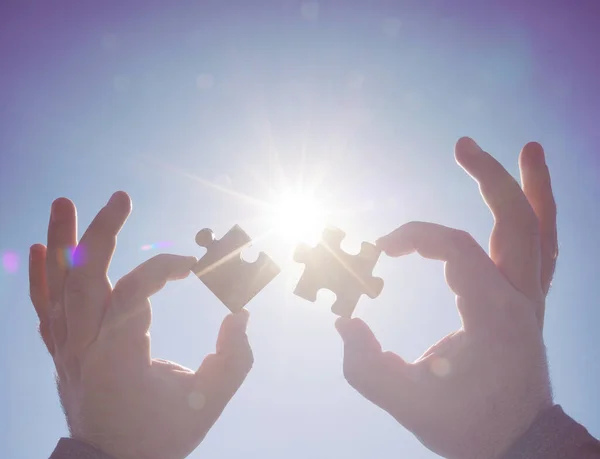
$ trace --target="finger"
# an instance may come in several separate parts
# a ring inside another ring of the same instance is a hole
[[[479,183],[481,193],[496,220],[490,243],[490,257],[513,286],[530,298],[538,299],[541,295],[540,274],[540,239],[537,219],[532,208],[516,180],[491,155],[483,151],[471,138],[463,137],[457,142],[455,150],[456,161]]]
[[[129,197],[125,192],[120,191],[114,193],[106,205],[96,216],[84,234],[76,250],[76,255],[82,262],[73,269],[90,278],[94,276],[105,275],[107,271],[116,246],[116,237],[125,222],[131,211],[131,201]]]
[[[193,266],[198,260],[192,256],[183,256],[171,254],[159,254],[144,262],[122,278],[115,287],[114,293],[119,295],[121,300],[144,299],[148,298],[164,288],[168,281],[182,279],[188,276]]]
[[[29,274],[30,294],[31,300],[39,320],[39,328],[40,334],[50,354],[54,355],[54,344],[52,338],[50,326],[49,295],[46,274],[46,247],[40,244],[35,244],[30,248],[29,265]]]
[[[227,316],[222,323],[217,342],[217,352],[206,357],[196,373],[194,388],[189,397],[190,406],[199,413],[200,428],[206,431],[212,426],[242,384],[253,365],[253,356],[246,332],[249,315],[247,310],[243,309],[238,312]]]
[[[496,267],[478,243],[466,232],[431,223],[421,222],[410,222],[400,227],[377,241],[377,245],[388,255],[395,257],[417,252],[423,257],[431,259],[442,260],[446,262],[445,272],[448,285],[458,296],[480,300],[491,298],[500,303],[508,293],[512,290],[506,280],[501,276]],[[487,299],[483,304],[493,306]]]
[[[344,342],[345,349],[356,347],[363,351],[371,351],[375,353],[378,353],[382,351],[381,345],[375,336],[365,322],[359,319],[350,319],[340,317],[342,318],[337,319],[335,324],[336,328]]]
[[[151,318],[150,304],[148,298],[163,289],[167,282],[186,278],[197,261],[196,257],[191,257],[168,254],[160,254],[144,262],[118,281],[112,292],[110,306],[105,315],[102,325],[102,334],[114,338],[115,334],[123,333],[127,335],[136,337],[145,335],[149,329]]]
[[[252,354],[246,331],[247,325],[249,318],[249,313],[246,309],[242,309],[236,313],[230,314],[226,316],[221,326],[218,336],[216,348],[217,354],[226,355],[235,354],[247,359]]]
[[[535,142],[530,142],[522,149],[519,160],[523,190],[537,217],[539,224],[541,240],[541,282],[544,295],[548,292],[554,272],[558,251],[557,228],[557,211],[552,189],[549,170],[546,164],[544,151],[541,145]]]
[[[58,198],[52,204],[50,220],[48,228],[48,236],[46,258],[46,263],[47,277],[50,300],[53,304],[58,303],[62,296],[66,275],[70,266],[69,260],[73,249],[77,243],[77,220],[76,209],[72,201],[66,198]]]
[[[49,299],[45,265],[46,259],[46,247],[40,244],[35,244],[30,248],[29,265],[29,274],[30,296],[37,315],[40,321],[47,321],[49,317],[48,305]]]
[[[131,211],[131,203],[127,194],[123,192],[116,192],[111,198],[107,204],[96,216],[84,234],[73,255],[73,259],[77,261],[70,270],[65,283],[65,313],[67,320],[68,333],[67,338],[67,347],[74,353],[81,352],[96,339],[110,298],[111,286],[106,273],[116,245],[116,236]]]
[[[399,356],[390,352],[382,352],[380,345],[370,328],[361,319],[338,319],[336,327],[344,342],[344,357],[343,368],[344,376],[350,385],[366,398],[394,416],[401,422],[409,409],[411,400],[416,400],[415,367],[407,363]]]

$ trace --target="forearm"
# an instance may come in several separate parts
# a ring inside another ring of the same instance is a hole
[[[500,459],[600,459],[600,442],[596,439],[581,425],[565,414],[561,407],[557,405],[540,414],[529,430]]]
[[[49,459],[115,459],[102,452],[80,441],[68,438],[61,438]]]

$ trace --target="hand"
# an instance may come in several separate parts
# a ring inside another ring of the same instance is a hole
[[[149,329],[151,320],[150,296],[162,289],[168,281],[186,278],[196,258],[162,254],[150,259],[119,280],[113,289],[106,274],[115,248],[117,234],[130,213],[131,205],[128,195],[118,191],[97,215],[79,242],[77,238],[76,209],[71,201],[62,197],[53,203],[48,231],[48,246],[33,245],[30,254],[30,294],[40,321],[40,332],[56,366],[59,393],[72,437],[92,445],[117,459],[185,458],[199,444],[243,381],[254,362],[245,331],[248,317],[247,311],[225,317],[219,334],[216,353],[207,356],[196,372],[170,362],[151,358]],[[72,264],[66,263],[70,252]]]
[[[462,327],[436,344],[414,363],[407,363],[394,353],[384,352],[368,326],[358,319],[339,319],[336,325],[345,343],[344,374],[349,383],[365,397],[388,412],[399,422],[415,434],[426,447],[443,457],[461,459],[496,459],[526,431],[540,411],[553,405],[542,333],[545,302],[557,257],[556,210],[543,151],[539,144],[529,143],[521,152],[520,161],[523,189],[492,156],[482,150],[470,138],[461,138],[456,145],[456,159],[479,183],[481,193],[494,215],[495,225],[491,236],[489,257],[468,233],[429,223],[414,222],[406,224],[379,240],[378,244],[387,255],[394,257],[416,252],[424,257],[444,261],[446,281],[455,294]]]

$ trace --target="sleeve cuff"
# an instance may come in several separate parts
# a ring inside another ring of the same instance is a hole
[[[600,443],[581,425],[565,414],[560,406],[556,405],[540,414],[526,433],[503,455],[501,459],[533,459],[537,458],[552,459],[565,459],[600,458]]]
[[[77,440],[69,438],[61,438],[49,459],[115,459],[87,444]]]

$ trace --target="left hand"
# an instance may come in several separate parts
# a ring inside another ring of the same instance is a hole
[[[253,363],[252,352],[245,332],[248,318],[247,310],[227,316],[222,324],[215,353],[206,357],[196,372],[171,362],[151,358],[149,329],[151,320],[150,296],[159,291],[170,281],[187,277],[197,259],[167,254],[157,255],[139,266],[118,281],[113,288],[106,274],[116,245],[116,237],[130,212],[131,204],[128,195],[118,191],[97,215],[79,242],[77,238],[76,209],[70,200],[61,197],[53,203],[46,247],[40,244],[32,246],[30,256],[30,295],[40,321],[40,333],[55,363],[59,393],[72,437],[88,444],[117,459],[177,459],[186,457],[198,446],[244,380]],[[74,263],[67,263],[68,255],[75,246]]]

